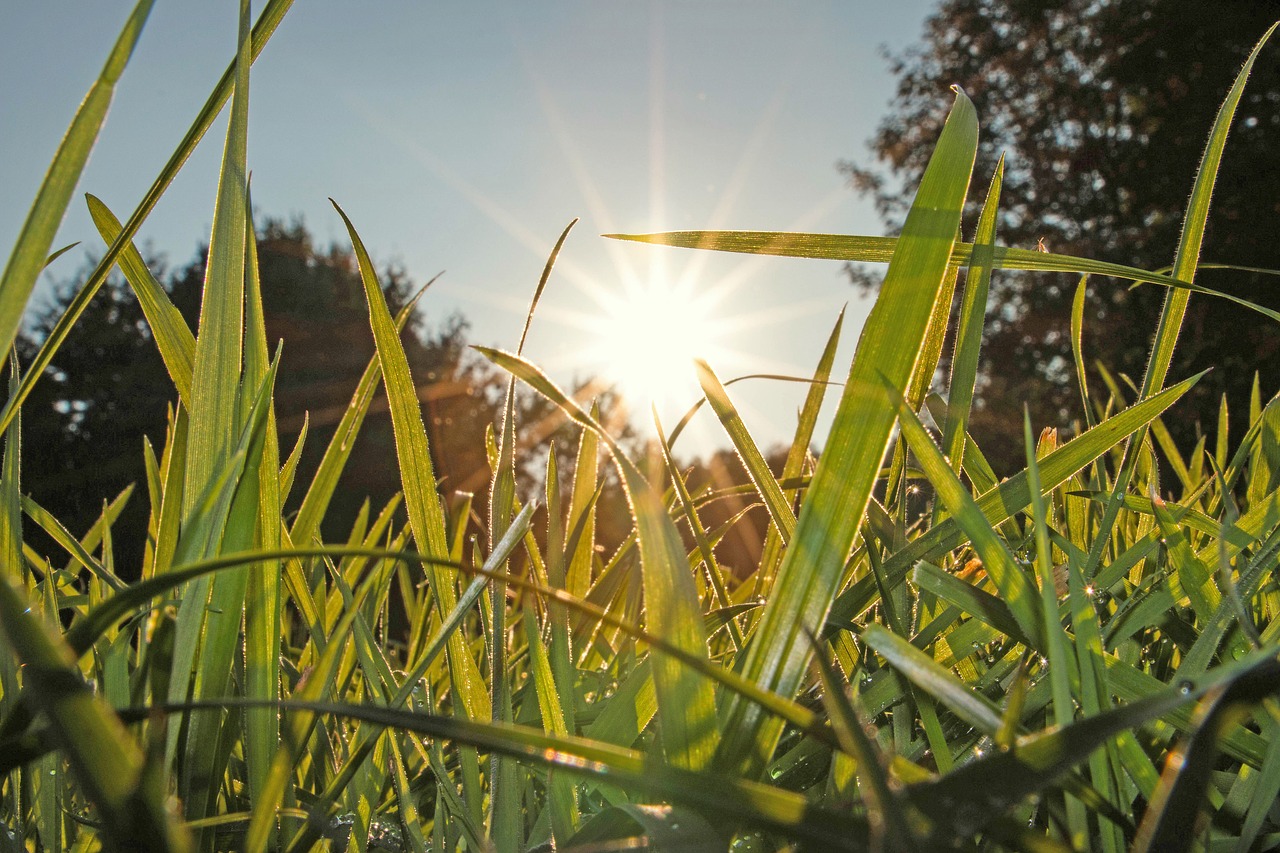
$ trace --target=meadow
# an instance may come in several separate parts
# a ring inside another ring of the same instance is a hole
[[[682,248],[887,263],[885,279],[849,367],[834,365],[840,320],[813,374],[783,469],[771,470],[712,364],[695,365],[704,394],[751,479],[741,491],[768,514],[757,566],[727,570],[716,549],[740,518],[703,523],[724,493],[691,486],[671,450],[684,420],[640,459],[514,345],[480,352],[510,375],[504,417],[486,436],[491,484],[476,497],[441,489],[399,332],[414,304],[392,317],[357,228],[335,202],[360,263],[375,353],[315,474],[297,478],[300,449],[279,444],[272,385],[281,358],[265,335],[245,159],[250,69],[292,2],[269,0],[253,27],[244,0],[236,57],[147,195],[124,223],[96,197],[86,199],[107,251],[30,365],[9,356],[0,505],[0,851],[619,850],[1260,850],[1280,846],[1280,585],[1280,402],[1256,394],[1248,412],[1227,412],[1195,448],[1177,448],[1162,422],[1199,377],[1168,376],[1188,299],[1232,298],[1194,284],[1206,219],[1234,113],[1268,31],[1221,102],[1167,270],[1148,271],[997,243],[1002,174],[973,175],[980,116],[959,90],[899,237],[757,232],[673,232],[612,237]],[[140,302],[174,388],[165,441],[146,448],[149,530],[142,566],[116,567],[111,526],[128,494],[105,497],[99,522],[73,534],[22,491],[23,404],[86,305],[117,264]],[[1080,275],[1071,325],[1083,423],[1069,438],[1024,418],[1025,467],[998,479],[968,428],[991,277],[1003,269]],[[131,240],[227,102],[229,114],[199,328],[186,325]],[[140,0],[56,153],[0,282],[0,343],[10,349],[39,274],[59,253],[52,244],[152,2]],[[1133,285],[1167,290],[1145,376],[1090,385],[1081,340],[1085,288]],[[379,387],[388,399],[403,492],[360,517],[342,542],[318,534],[350,451]],[[529,465],[514,402],[517,385],[546,397],[581,428],[571,459],[547,458],[544,494],[520,499],[515,470]],[[632,532],[618,545],[597,541],[599,501],[609,466],[626,494]],[[40,527],[65,552],[47,559],[23,543],[24,524]],[[530,294],[529,324],[570,231],[566,229]],[[815,421],[827,396],[839,399],[834,422],[815,456]],[[960,240],[964,203],[974,193],[984,200],[971,240]],[[945,382],[934,378],[945,345],[955,346]],[[1242,440],[1228,444],[1230,420],[1247,423]],[[1280,316],[1254,305],[1263,324]]]

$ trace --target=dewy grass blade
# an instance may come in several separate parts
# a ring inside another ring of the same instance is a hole
[[[996,218],[1003,180],[1004,160],[1003,154],[997,164],[980,216],[974,240],[974,247],[967,272],[956,334],[955,350],[952,362],[946,420],[943,429],[942,449],[955,473],[959,475],[963,467],[965,443],[970,411],[973,402],[993,261]]]
[[[750,478],[767,509],[785,544],[790,541],[795,529],[795,516],[776,479],[729,397],[724,387],[706,362],[698,358],[695,362],[698,377],[706,398],[731,439]]]
[[[427,555],[439,559],[449,559],[450,546],[446,533],[446,522],[439,495],[425,427],[422,421],[419,401],[405,354],[368,254],[353,225],[335,201],[334,206],[345,223],[356,253],[365,290],[374,337],[390,407],[397,454],[410,525],[419,548]],[[471,719],[488,719],[492,713],[489,697],[476,662],[461,635],[455,633],[449,642],[448,655],[454,694]],[[450,578],[433,568],[428,568],[428,577],[439,614],[443,619],[453,608],[458,599]]]
[[[237,436],[247,413],[239,400],[241,394],[247,213],[247,139],[249,96],[249,0],[241,0],[235,82],[215,206],[193,363],[187,469],[183,503],[184,517],[190,518],[200,500],[225,470],[234,452]],[[243,570],[210,579],[208,602],[185,601],[179,616],[179,633],[191,638],[198,632],[200,650],[194,672],[176,670],[182,659],[175,659],[170,696],[184,696],[188,678],[193,678],[192,695],[196,700],[225,694],[233,648],[238,641],[247,578]],[[221,775],[214,775],[220,717],[199,714],[191,720],[180,788],[188,818],[206,817],[213,806]],[[203,556],[213,556],[221,546],[221,534],[208,540]],[[256,477],[257,460],[249,460],[247,476]],[[198,581],[187,592],[203,592],[204,584]],[[233,496],[228,518],[235,514],[237,502]]]
[[[231,94],[235,80],[237,63],[234,59],[217,84],[184,137],[124,227],[120,235],[98,262],[74,300],[49,334],[24,378],[17,394],[10,397],[0,412],[0,432],[6,427],[41,376],[82,312],[105,281],[110,270],[127,242],[133,239],[142,223],[151,212],[214,121]],[[251,48],[253,61],[257,58],[294,0],[268,0],[253,30]]]
[[[48,254],[74,190],[103,124],[118,81],[136,45],[153,4],[153,0],[139,0],[116,41],[99,76],[87,93],[57,151],[19,234],[17,242],[0,278],[0,351],[7,356],[19,329],[23,312],[41,270],[45,267]]]
[[[274,700],[280,697],[280,666],[282,631],[282,595],[280,561],[268,561],[263,569],[249,575],[244,620],[245,695],[252,699]],[[268,551],[279,550],[281,542],[281,511],[279,443],[273,401],[268,397],[263,449],[257,469],[256,498],[256,520],[244,522],[253,532],[253,547]],[[258,387],[271,371],[259,272],[255,229],[250,198],[247,202],[246,230],[246,340],[244,383],[246,388]],[[250,799],[264,788],[272,759],[279,742],[280,721],[278,712],[269,708],[245,710],[244,749]]]
[[[535,367],[518,356],[478,346],[476,350],[529,385],[558,406],[576,422],[596,433],[610,450],[619,471],[634,514],[639,546],[648,633],[660,636],[701,664],[707,662],[707,643],[700,604],[683,543],[659,495],[603,427]],[[652,662],[664,745],[670,763],[698,770],[709,764],[718,741],[713,690],[704,675],[680,661],[665,656]]]
[[[184,509],[188,514],[205,488],[228,459],[238,426],[234,421],[241,378],[244,311],[245,237],[247,214],[247,135],[249,84],[248,0],[241,0],[241,21],[238,45],[236,78],[210,242],[192,372],[190,447]]]
[[[976,113],[967,96],[957,91],[956,100],[923,178],[879,296],[866,323],[831,431],[801,512],[794,537],[779,568],[775,584],[745,655],[741,674],[768,691],[791,697],[799,685],[812,650],[802,631],[820,631],[844,573],[844,567],[896,420],[896,408],[883,390],[885,378],[902,393],[912,378],[933,310],[947,272],[976,153],[978,131]],[[720,767],[752,778],[762,771],[781,735],[781,722],[766,716],[758,706],[730,696],[722,714],[724,738],[716,760]]]
[[[161,285],[146,266],[141,255],[132,242],[128,242],[121,251],[117,262],[139,301],[158,349],[184,406],[191,408],[192,365],[195,351],[195,337]],[[120,235],[122,229],[120,223],[107,207],[93,195],[85,195],[89,210],[95,224],[107,245],[112,245]]]

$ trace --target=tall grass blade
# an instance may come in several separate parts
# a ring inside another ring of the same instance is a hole
[[[1280,24],[1272,25],[1255,46],[1241,69],[1219,110],[1196,175],[1172,269],[1173,278],[1191,283],[1195,277],[1212,195],[1231,123],[1254,64],[1262,49]],[[1155,339],[1141,389],[1141,397],[1146,398],[1163,388],[1190,297],[1190,291],[1178,289],[1167,294],[1157,328]],[[1095,572],[1120,510],[1120,502],[1128,486],[1147,432],[1142,428],[1126,446],[1124,457],[1085,567],[1086,577]]]
[[[365,290],[376,347],[389,402],[406,507],[415,541],[425,555],[444,560],[450,556],[446,525],[417,394],[405,355],[368,253],[348,217],[335,202],[334,206],[345,223],[356,253]],[[488,719],[491,714],[491,704],[477,665],[461,635],[455,633],[449,641],[448,652],[453,691],[470,719]],[[452,580],[433,567],[429,567],[428,576],[439,616],[444,619],[458,601]]]
[[[152,7],[154,0],[139,0],[126,22],[101,71],[76,113],[51,163],[0,278],[0,351],[7,356],[18,332],[23,312],[39,274],[45,266],[51,245],[104,121],[117,84],[128,62]]]
[[[973,401],[993,262],[996,219],[1003,180],[1004,160],[1003,154],[997,164],[979,218],[962,298],[950,379],[946,420],[943,426],[942,450],[958,476],[963,468],[965,443],[970,411]]]
[[[268,561],[260,571],[249,574],[244,622],[245,694],[250,699],[274,700],[280,698],[280,664],[283,629],[281,570],[280,561]],[[279,550],[281,543],[280,451],[273,402],[268,398],[263,448],[257,468],[256,496],[248,508],[257,510],[256,519],[244,519],[245,529],[253,531],[252,547],[267,551]],[[259,387],[271,370],[259,273],[256,239],[251,200],[246,201],[246,333],[244,388]],[[244,749],[250,800],[264,789],[271,762],[279,742],[280,720],[277,710],[262,708],[245,710]]]
[[[161,285],[150,272],[137,248],[129,241],[121,251],[118,260],[119,266],[138,299],[158,349],[183,404],[189,409],[192,402],[191,389],[195,339],[184,319]],[[120,235],[122,228],[118,220],[105,204],[91,194],[85,194],[91,217],[107,245],[111,246]]]
[[[17,394],[9,398],[0,414],[0,431],[6,427],[41,376],[83,311],[106,280],[109,273],[128,241],[133,239],[142,223],[150,213],[210,127],[231,95],[237,72],[237,60],[233,60],[217,84],[185,135],[112,245],[98,262],[66,311],[49,334],[25,376]],[[255,25],[252,35],[251,58],[256,60],[294,0],[268,0]]]
[[[906,391],[921,353],[928,324],[947,271],[976,152],[978,124],[972,103],[959,92],[904,226],[903,235],[878,298],[865,325],[835,419],[789,547],[740,669],[743,675],[766,690],[790,697],[797,689],[812,651],[802,632],[821,629],[837,589],[895,421],[895,407],[884,391],[885,378],[900,391]],[[723,741],[716,760],[721,768],[753,777],[761,773],[781,734],[781,722],[767,718],[760,708],[730,696],[722,714]]]
[[[769,469],[764,457],[751,436],[722,384],[709,365],[701,359],[696,359],[695,365],[699,381],[707,400],[728,434],[747,472],[781,537],[784,545],[790,541],[795,529],[795,516],[777,480]]]

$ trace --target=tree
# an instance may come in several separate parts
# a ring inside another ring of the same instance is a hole
[[[1233,0],[1209,5],[1182,0],[1071,0],[1053,5],[1027,0],[945,0],[926,23],[922,43],[889,60],[899,82],[894,104],[869,145],[878,164],[842,163],[856,189],[871,196],[890,226],[899,226],[945,116],[946,86],[956,82],[975,102],[984,125],[969,222],[1001,152],[1008,152],[998,243],[1079,255],[1154,269],[1171,264],[1197,165],[1218,108],[1251,47],[1278,15],[1274,0]],[[993,282],[973,430],[990,454],[1013,468],[1022,454],[1021,423],[1015,404],[1027,400],[1038,425],[1065,425],[1080,414],[1068,333],[1074,277],[997,273]],[[1202,260],[1237,265],[1280,269],[1280,172],[1274,155],[1280,140],[1280,68],[1274,43],[1256,65],[1235,119],[1216,187]],[[1226,394],[1234,414],[1246,411],[1255,370],[1260,371],[1264,396],[1280,387],[1280,335],[1270,321],[1220,298],[1193,296],[1170,375],[1178,378],[1209,367],[1215,368],[1166,420],[1177,441],[1187,450],[1201,426],[1213,428],[1221,395]],[[1116,282],[1098,278],[1089,282],[1084,347],[1086,358],[1140,381],[1165,292],[1151,285],[1130,290]],[[1275,281],[1248,272],[1205,269],[1196,282],[1278,309]],[[856,282],[875,285],[863,270],[850,270]]]
[[[124,281],[115,276],[98,292],[23,407],[23,488],[76,535],[82,534],[102,511],[103,503],[132,483],[137,489],[112,533],[121,576],[134,577],[141,562],[148,512],[142,439],[145,435],[159,454],[165,437],[166,413],[177,398],[136,299]],[[258,255],[268,341],[284,341],[275,397],[282,452],[291,450],[307,412],[310,425],[289,506],[296,508],[374,350],[360,277],[352,251],[336,246],[318,250],[303,223],[268,220],[258,234]],[[455,314],[431,329],[419,308],[401,336],[422,403],[437,472],[448,488],[481,491],[489,482],[483,431],[498,417],[506,377],[467,348],[465,320]],[[386,399],[380,391],[362,428],[324,523],[325,538],[343,542],[361,503],[372,498],[375,511],[401,487]],[[193,330],[197,326],[207,248],[201,246],[194,261],[170,275],[158,260],[148,263]],[[74,280],[62,284],[19,341],[19,362],[27,364],[76,291]],[[389,265],[379,275],[392,312],[404,305],[416,289],[403,269]],[[527,394],[522,417],[544,419],[551,406]],[[31,528],[29,541],[43,554],[58,556],[53,544]]]

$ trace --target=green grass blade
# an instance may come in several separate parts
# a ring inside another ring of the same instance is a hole
[[[249,35],[247,21],[248,1],[241,0],[241,22],[238,42],[237,73],[220,176],[192,369],[190,444],[184,511],[189,513],[204,490],[229,459],[238,425],[231,417],[237,409],[242,362],[242,339],[244,324],[245,237],[247,216],[247,171],[246,164],[249,85]]]
[[[610,238],[661,245],[742,253],[874,263],[889,263],[901,238],[785,232],[682,231],[647,234],[609,234]],[[1280,312],[1230,294],[1158,272],[1080,257],[1006,247],[995,247],[991,261],[994,269],[1040,272],[1063,272],[1102,276],[1166,287],[1174,293],[1198,293],[1227,300],[1270,319],[1280,321]],[[951,260],[958,267],[970,264],[974,250],[973,244],[956,242]],[[1222,265],[1203,265],[1216,268]]]
[[[790,541],[795,529],[795,517],[790,505],[772,472],[729,397],[724,387],[709,365],[698,358],[695,362],[698,378],[705,396],[731,440],[750,478],[781,536],[784,544]]]
[[[1172,270],[1173,277],[1191,283],[1196,272],[1213,190],[1230,126],[1252,68],[1263,47],[1280,24],[1276,22],[1264,35],[1255,46],[1237,76],[1218,113],[1197,172]],[[1163,388],[1191,293],[1186,290],[1173,290],[1166,296],[1150,357],[1144,376],[1140,396],[1145,399]],[[1120,511],[1120,502],[1129,485],[1146,433],[1144,428],[1137,433],[1137,440],[1128,442],[1111,498],[1106,507],[1085,568],[1086,576],[1093,576]]]
[[[565,704],[573,701],[572,695],[565,697],[558,691],[548,654],[538,630],[537,619],[531,608],[526,608],[523,618],[532,679],[534,684],[538,707],[545,732],[563,737],[570,733],[566,724]],[[550,811],[553,840],[562,845],[575,834],[580,820],[576,790],[572,780],[559,775],[554,775],[548,780],[547,807]]]
[[[1043,653],[1048,666],[1053,708],[1053,719],[1058,727],[1066,727],[1074,718],[1074,701],[1071,691],[1072,675],[1079,672],[1073,648],[1068,646],[1066,633],[1062,626],[1053,572],[1052,553],[1049,537],[1047,509],[1040,483],[1040,470],[1033,438],[1029,411],[1024,409],[1024,444],[1027,463],[1026,470],[1031,493],[1036,549],[1036,570],[1039,584],[1042,619],[1045,629]],[[1073,796],[1066,800],[1067,820],[1072,843],[1076,847],[1084,846],[1088,837],[1087,813],[1083,805]]]
[[[911,380],[948,266],[976,153],[977,121],[973,105],[959,92],[904,226],[903,236],[880,293],[865,326],[829,437],[801,512],[794,537],[778,571],[776,582],[745,655],[741,674],[769,691],[789,696],[797,689],[812,651],[802,632],[820,630],[844,574],[844,567],[896,420],[895,406],[885,393],[885,378],[902,393]],[[724,738],[717,762],[725,769],[732,768],[751,778],[761,773],[781,734],[780,722],[766,718],[758,707],[731,696],[722,714]]]
[[[967,428],[974,395],[993,261],[996,218],[1003,180],[1004,160],[1003,154],[998,162],[980,214],[963,293],[950,379],[946,420],[943,426],[942,448],[957,476],[962,471]]]
[[[346,226],[358,260],[383,379],[389,402],[406,507],[415,541],[424,555],[447,560],[451,550],[425,428],[416,391],[405,354],[369,256],[353,225],[339,206],[332,202]],[[471,719],[488,719],[491,714],[490,701],[477,665],[461,635],[455,633],[449,642],[448,653],[453,692]],[[456,592],[450,579],[434,567],[429,567],[428,577],[439,615],[444,618],[457,602]]]
[[[862,639],[913,684],[921,688],[955,713],[958,717],[983,734],[993,735],[1001,728],[1001,715],[999,709],[982,695],[975,692],[957,679],[955,675],[939,664],[929,655],[877,623],[870,623],[862,630]]]
[[[195,349],[195,337],[161,285],[146,266],[140,253],[131,241],[121,250],[118,260],[121,269],[139,301],[158,349],[183,403],[188,409],[191,404],[192,367]],[[91,217],[107,245],[111,246],[120,235],[123,227],[102,201],[87,193],[86,198]]]
[[[0,278],[0,352],[8,353],[18,332],[23,312],[40,272],[44,269],[52,242],[103,124],[118,81],[136,45],[153,4],[153,0],[139,0],[118,37],[101,72],[78,109],[52,161],[20,232],[16,244]]]
[[[110,271],[127,242],[132,239],[212,124],[231,95],[235,80],[237,62],[233,60],[206,101],[202,109],[113,244],[99,261],[85,282],[70,309],[60,317],[24,378],[17,394],[9,398],[0,414],[0,431],[5,428],[41,376],[84,309],[105,282]],[[252,36],[252,59],[256,60],[294,0],[268,0],[254,28]]]
[[[254,699],[272,700],[280,697],[281,638],[283,632],[281,574],[280,561],[268,561],[263,569],[249,574],[244,621],[245,696]],[[279,550],[281,542],[281,507],[279,444],[273,403],[268,397],[263,448],[257,470],[256,495],[256,524],[246,518],[244,523],[254,531],[252,544],[255,548],[268,551]],[[272,371],[267,341],[251,200],[247,200],[246,230],[246,284],[247,334],[244,377],[246,387],[258,387]],[[251,800],[264,788],[274,754],[278,748],[280,725],[278,712],[268,709],[245,709],[244,749],[249,796]]]

